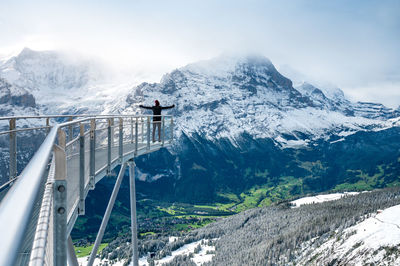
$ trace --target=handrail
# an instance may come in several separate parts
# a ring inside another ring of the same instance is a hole
[[[48,233],[49,231],[52,212],[53,190],[52,191],[54,181],[55,167],[55,161],[53,157],[44,190],[43,195],[38,221],[38,227],[36,230],[33,242],[31,255],[30,256],[30,266],[40,266],[45,264],[45,260],[46,246],[49,241],[49,237]],[[50,237],[51,241],[52,239],[51,235]]]
[[[103,114],[99,115],[93,114],[83,114],[81,115],[49,115],[29,116],[16,116],[4,117],[0,117],[0,120],[19,119],[33,119],[54,118],[58,118],[79,117],[90,117],[97,118],[102,117],[106,118],[117,117],[131,117],[135,118],[144,117],[152,117],[161,116],[170,117],[173,115],[145,115],[147,114],[139,115],[119,114]]]
[[[35,130],[46,129],[51,128],[51,126],[45,126],[41,127],[27,128],[25,128],[17,129],[5,131],[0,132],[0,135],[2,135],[11,133],[16,132],[31,131]]]
[[[40,184],[49,161],[53,146],[55,142],[57,134],[58,126],[54,126],[47,137],[14,184],[0,204],[0,228],[7,228],[7,230],[3,230],[0,245],[0,265],[14,265],[27,225],[30,219],[30,215],[33,211],[35,200],[39,192]]]
[[[12,184],[17,178],[12,178],[14,179],[9,180],[3,184],[1,185],[0,186],[0,193],[3,189],[4,188]]]
[[[48,165],[49,159],[52,152],[53,146],[56,140],[58,129],[72,124],[81,122],[86,119],[71,121],[56,125],[53,127],[33,157],[0,203],[0,228],[8,228],[2,232],[0,244],[0,265],[14,265],[24,234],[34,207],[35,200],[38,194],[43,175]]]
[[[20,119],[41,119],[46,118],[69,117],[85,117],[85,119],[78,120],[74,120],[67,122],[61,124],[62,126],[63,127],[85,121],[89,121],[89,120],[94,118],[99,119],[103,118],[105,119],[115,117],[130,118],[153,117],[173,117],[170,115],[91,115],[93,116],[85,115],[61,115],[59,116],[53,115],[49,116],[30,116],[22,117],[24,116],[8,117],[0,117],[0,122],[1,120]],[[18,128],[11,130],[4,131],[0,131],[0,136],[3,135],[16,132],[31,131],[35,130],[48,129],[53,127],[51,126],[42,126],[44,127],[22,128]],[[103,122],[106,123],[108,122]]]

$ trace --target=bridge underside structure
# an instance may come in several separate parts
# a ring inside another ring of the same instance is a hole
[[[70,234],[78,216],[85,214],[85,200],[89,191],[95,189],[97,182],[111,174],[114,168],[121,166],[91,254],[87,265],[93,265],[98,248],[100,244],[126,169],[129,167],[131,210],[132,250],[133,266],[138,264],[135,181],[135,166],[134,159],[139,156],[156,151],[171,144],[173,139],[173,116],[160,116],[159,120],[151,116],[111,115],[80,115],[74,116],[64,115],[62,116],[13,117],[0,118],[3,122],[8,119],[9,129],[0,133],[9,137],[9,180],[0,186],[0,192],[4,195],[0,202],[0,265],[68,265],[78,265]],[[17,171],[17,137],[28,137],[38,130],[46,133],[45,139],[28,163],[19,175]],[[28,121],[35,120],[34,127],[17,127],[18,120]],[[155,137],[152,131],[158,127],[161,133]],[[51,121],[59,121],[63,119],[68,121],[51,125]],[[46,121],[45,125],[37,127],[37,121]],[[161,127],[155,126],[160,123]]]

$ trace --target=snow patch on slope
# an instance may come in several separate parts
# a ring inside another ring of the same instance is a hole
[[[159,260],[154,260],[155,265],[162,265],[165,263],[171,262],[176,256],[183,255],[189,255],[191,252],[194,256],[190,259],[197,265],[201,265],[204,263],[211,261],[214,254],[206,254],[211,251],[215,251],[215,247],[207,245],[209,240],[200,240],[195,242],[187,244],[176,250],[172,251],[171,255],[165,257]],[[139,258],[139,266],[148,266],[149,264],[146,257]],[[200,245],[201,249],[200,252],[196,253],[194,252],[196,247]],[[129,265],[133,265],[132,263]]]
[[[346,229],[340,235],[330,239],[317,248],[312,247],[312,252],[298,261],[300,265],[326,265],[333,262],[342,265],[365,265],[369,264],[390,265],[400,265],[399,249],[400,241],[400,204],[378,212],[360,223]]]
[[[336,193],[321,195],[306,197],[301,198],[290,202],[290,203],[294,205],[294,207],[300,207],[301,205],[310,204],[321,203],[323,202],[337,200],[343,197],[347,196],[351,196],[359,194],[359,192],[346,192],[342,193]]]
[[[126,260],[112,261],[107,260],[109,259],[101,259],[98,257],[94,259],[93,266],[101,266],[108,265],[117,266],[121,266],[125,265]],[[83,266],[87,265],[89,258],[89,256],[87,256],[83,257],[77,258],[79,266]]]

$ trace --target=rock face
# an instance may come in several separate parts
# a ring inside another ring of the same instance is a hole
[[[195,133],[211,139],[223,137],[233,139],[245,132],[256,138],[269,138],[285,146],[291,141],[296,141],[300,144],[322,138],[329,138],[333,133],[338,135],[363,130],[386,128],[388,119],[398,117],[398,112],[385,107],[379,104],[353,103],[346,99],[341,89],[329,90],[317,88],[310,84],[305,83],[295,88],[290,80],[280,74],[267,58],[260,56],[230,57],[223,56],[211,60],[194,63],[173,71],[162,78],[161,82],[152,84],[144,83],[134,88],[126,98],[126,102],[121,104],[119,110],[129,113],[135,112],[138,103],[152,104],[154,100],[159,99],[165,105],[174,103],[177,107],[171,111],[176,118],[178,133],[183,132],[190,134]]]
[[[60,53],[51,51],[40,51],[40,52],[25,48],[19,55],[11,58],[0,67],[0,72],[1,76],[11,83],[17,85],[27,88],[32,91],[36,91],[48,89],[53,90],[68,90],[76,88],[81,88],[85,86],[90,82],[97,78],[92,71],[88,62],[73,59]]]
[[[106,81],[107,73],[104,69],[102,64],[91,59],[85,58],[81,56],[58,51],[34,51],[25,47],[18,55],[0,63],[0,77],[14,87],[23,89],[32,94],[38,107],[38,112],[50,114],[59,113],[80,113],[87,112],[100,113],[103,109],[105,101],[111,102],[113,97],[108,94],[103,92],[109,88]]]
[[[118,110],[127,113],[135,112],[139,104],[152,105],[156,98],[164,105],[176,104],[175,108],[168,112],[174,115],[176,142],[170,153],[162,152],[138,158],[137,165],[140,172],[150,184],[139,183],[139,188],[146,194],[168,199],[194,202],[216,200],[218,193],[228,191],[240,193],[258,185],[267,184],[279,186],[287,176],[293,177],[303,185],[293,188],[293,193],[324,191],[334,188],[339,184],[345,184],[350,187],[361,180],[364,172],[369,176],[380,175],[378,183],[371,182],[370,188],[396,182],[398,169],[395,165],[399,153],[396,142],[400,121],[398,112],[378,104],[354,103],[346,99],[341,89],[317,88],[307,82],[293,88],[292,82],[280,74],[268,59],[259,56],[223,57],[188,65],[164,75],[159,83],[143,83],[133,88]],[[377,165],[388,169],[384,176]]]
[[[34,98],[32,94],[31,94],[26,90],[25,89],[13,86],[4,80],[5,79],[0,78],[0,104],[5,104],[18,106],[23,107],[32,107],[32,108],[36,107],[36,103]]]

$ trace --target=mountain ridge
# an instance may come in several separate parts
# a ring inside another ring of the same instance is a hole
[[[269,60],[263,57],[256,60],[252,57],[234,58],[219,57],[206,61],[190,64],[164,75],[159,83],[143,83],[133,88],[126,98],[115,111],[130,113],[137,111],[136,106],[141,103],[150,104],[155,99],[167,99],[166,104],[175,103],[177,107],[171,112],[176,118],[179,129],[185,132],[195,132],[206,135],[210,138],[226,137],[233,139],[245,131],[257,137],[267,137],[275,139],[280,144],[284,134],[297,138],[293,132],[299,132],[309,136],[309,140],[327,137],[330,133],[339,134],[343,132],[386,128],[391,126],[386,120],[400,116],[399,112],[379,104],[367,103],[353,103],[345,98],[343,92],[337,89],[328,96],[320,89],[308,84],[303,84],[294,88],[291,81],[280,74]],[[191,122],[195,116],[196,124]]]

